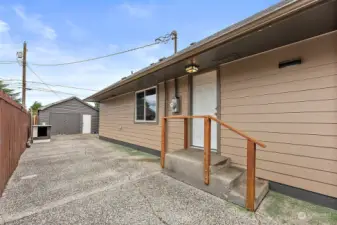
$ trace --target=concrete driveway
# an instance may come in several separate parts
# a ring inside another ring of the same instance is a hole
[[[55,136],[51,143],[35,144],[22,155],[19,165],[11,179],[3,196],[0,200],[0,224],[124,224],[168,224],[172,225],[179,224],[289,224],[331,224],[337,221],[337,215],[335,211],[312,205],[271,192],[255,215],[241,208],[171,178],[161,173],[158,158],[130,149],[99,140],[96,136],[88,135]]]

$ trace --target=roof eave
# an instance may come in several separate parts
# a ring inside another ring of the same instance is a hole
[[[154,66],[147,67],[135,73],[131,76],[111,85],[96,93],[84,99],[84,101],[92,102],[97,101],[97,97],[105,93],[149,74],[183,60],[187,58],[190,58],[216,46],[222,43],[227,42],[241,36],[265,26],[273,22],[286,17],[304,9],[312,6],[322,1],[323,0],[294,0],[292,1],[286,1],[278,7],[268,11],[268,9],[262,14],[259,13],[250,17],[245,20],[233,25],[227,31],[220,35],[210,39],[200,45],[191,48],[189,47],[166,59],[153,65]]]

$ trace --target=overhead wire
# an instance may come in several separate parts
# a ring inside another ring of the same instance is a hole
[[[50,86],[60,87],[72,89],[84,90],[91,91],[95,91],[95,92],[99,90],[90,89],[86,88],[76,87],[71,86],[63,85],[56,84],[46,83],[47,84]],[[7,81],[17,81],[16,83],[18,83],[23,80],[17,79],[4,79],[0,78],[0,80]],[[28,83],[39,84],[43,84],[45,83],[34,81],[26,81]],[[16,82],[12,82],[14,83]]]
[[[62,63],[50,64],[45,64],[31,63],[31,65],[38,66],[61,66],[75,64],[91,61],[96,60],[113,56],[117,55],[122,54],[136,50],[138,50],[147,47],[153,46],[158,44],[160,43],[152,43],[147,45],[135,48],[126,50],[121,52],[114,53],[102,56],[92,58],[76,61]]]
[[[30,63],[31,65],[38,66],[59,66],[75,64],[91,61],[109,57],[126,53],[149,47],[163,43],[165,44],[169,42],[172,38],[172,33],[168,33],[168,34],[161,36],[155,39],[156,40],[152,43],[137,47],[122,51],[114,53],[96,57],[76,61],[59,63],[50,64],[34,63]],[[13,60],[13,61],[8,60],[6,61],[0,61],[0,64],[14,64],[18,62]]]
[[[52,90],[39,87],[36,87],[28,86],[27,85],[26,90],[34,90],[39,91],[50,92],[54,92],[62,94],[73,95],[71,96],[78,95],[74,93],[64,92],[65,91]],[[16,83],[12,84],[8,84],[12,87],[15,88],[20,88],[21,90],[22,86],[22,83]]]
[[[54,94],[60,98],[63,98],[55,92],[49,85],[45,83],[39,75],[31,68],[29,64],[26,64],[27,68],[41,81],[44,85],[48,87],[48,89],[50,89]]]
[[[37,88],[33,88],[29,87],[25,89],[29,90],[38,91],[47,92],[51,92],[51,91],[47,89]],[[69,93],[61,91],[55,91],[55,90],[52,92],[61,93],[59,94],[64,94],[74,96],[78,94]]]
[[[0,61],[0,64],[16,64],[16,61]]]
[[[170,33],[163,36],[156,38],[154,43],[149,44],[137,47],[122,51],[114,53],[96,57],[76,61],[60,63],[51,64],[47,64],[31,63],[29,64],[36,66],[61,66],[75,64],[91,61],[109,57],[118,55],[141,49],[149,47],[163,43],[165,44],[169,42],[171,38],[171,33]]]
[[[26,90],[40,91],[45,92],[54,92],[62,94],[72,95],[73,96],[77,95],[77,94],[60,91],[58,91],[52,90],[54,91],[47,89],[32,87],[26,87]],[[22,88],[22,86],[18,85],[19,88]]]
[[[41,66],[61,66],[75,64],[91,61],[109,57],[126,53],[130,52],[149,47],[163,43],[165,44],[169,42],[172,38],[172,33],[169,33],[165,35],[157,38],[156,38],[154,43],[149,44],[137,47],[122,51],[97,57],[90,58],[82,60],[60,63],[51,64],[27,63],[26,65],[29,70],[41,81],[41,84],[43,84],[48,87],[49,90],[49,92],[53,92],[54,94],[60,98],[61,98],[56,92],[73,95],[73,94],[67,93],[65,92],[55,91],[49,86],[58,86],[68,88],[72,88],[85,90],[96,91],[96,90],[87,89],[68,86],[62,85],[53,85],[45,83],[42,79],[30,66],[30,65]],[[0,61],[0,64],[11,64],[18,63],[20,67],[21,66],[19,60],[15,61]],[[35,88],[31,88],[29,89],[35,90],[48,91],[48,90],[46,90]],[[33,83],[38,83],[40,82],[36,82],[30,81]]]

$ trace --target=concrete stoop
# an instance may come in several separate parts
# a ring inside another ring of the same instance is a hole
[[[166,154],[165,161],[165,167],[163,171],[166,174],[176,179],[221,198],[241,206],[245,208],[246,188],[246,174],[244,169],[231,166],[230,159],[215,153],[211,153],[210,178],[210,185],[204,185],[203,174],[203,151],[198,149],[189,148],[169,153]],[[256,181],[256,189],[255,208],[257,208],[269,190],[268,182],[257,178]]]

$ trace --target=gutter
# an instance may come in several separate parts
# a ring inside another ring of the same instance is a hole
[[[156,71],[164,68],[173,64],[195,56],[219,45],[259,29],[260,28],[271,23],[284,18],[301,10],[305,9],[325,0],[293,0],[291,1],[283,1],[246,19],[231,26],[209,37],[202,40],[191,47],[186,48],[174,55],[169,57],[165,60],[154,65],[143,69],[137,72],[130,77],[113,84],[91,96],[87,97],[84,101],[92,101],[94,98],[107,92],[131,82]],[[218,36],[220,32],[224,33]],[[282,4],[279,7],[278,4]]]

